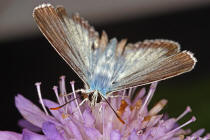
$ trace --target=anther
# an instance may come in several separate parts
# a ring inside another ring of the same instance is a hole
[[[76,82],[72,81],[70,83],[71,85],[74,97],[75,98],[78,98],[76,96],[74,84]],[[77,100],[77,99],[75,101],[80,114],[81,117],[84,121],[82,113],[80,109],[79,104]]]
[[[157,114],[164,108],[168,101],[165,99],[160,100],[149,112],[149,115],[152,116]]]
[[[177,131],[189,124],[196,121],[196,119],[194,115],[190,120],[178,127],[168,132],[167,134],[160,138],[158,139],[164,140],[171,136],[173,134]]]
[[[185,111],[180,115],[176,118],[176,121],[178,121],[182,118],[188,113],[192,111],[190,107],[191,106],[187,106]]]

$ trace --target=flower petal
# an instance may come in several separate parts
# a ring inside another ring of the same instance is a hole
[[[115,130],[111,132],[110,136],[110,140],[120,140],[121,139],[121,135],[119,131],[120,130]]]
[[[81,133],[79,130],[79,129],[75,123],[69,118],[68,123],[66,124],[70,130],[74,135],[74,137],[78,140],[83,140]]]
[[[34,133],[26,129],[24,129],[22,134],[23,136],[22,135],[22,140],[47,140],[47,138],[45,136]]]
[[[27,120],[22,119],[18,121],[18,125],[23,128],[26,128],[31,131],[35,132],[39,132],[42,130],[40,128],[27,121]]]
[[[95,140],[93,139],[97,140],[102,138],[102,136],[100,132],[96,129],[95,128],[91,128],[87,127],[86,129],[85,127],[85,132],[88,137],[90,140]]]
[[[161,126],[163,130],[164,128],[164,132],[167,132],[171,130],[175,127],[176,121],[176,119],[172,118],[169,119],[163,122],[160,126],[160,128]]]
[[[156,126],[158,127],[154,127],[150,129],[147,131],[146,131],[148,135],[149,132],[151,136],[157,138],[164,136],[166,133],[165,128],[164,127]]]
[[[137,95],[132,102],[132,104],[130,105],[134,106],[138,100],[142,99],[142,98],[145,94],[146,93],[146,89],[144,88],[142,88],[137,94]]]
[[[87,127],[94,127],[95,118],[94,118],[89,109],[85,109],[83,113],[83,116],[85,124]]]
[[[6,131],[0,131],[0,139],[3,140],[22,140],[22,135],[14,132]]]
[[[32,124],[41,128],[42,127],[42,123],[47,121],[51,121],[55,123],[57,123],[57,122],[53,117],[46,115],[35,105],[30,101],[21,95],[20,94],[15,97],[15,104],[17,108],[23,117],[28,121],[32,123]]]
[[[42,126],[42,130],[46,137],[50,140],[64,140],[64,139],[61,134],[57,131],[55,124],[52,124],[54,123],[47,121],[49,122],[44,122]]]
[[[128,139],[129,140],[139,140],[139,138],[138,138],[136,130],[133,130],[130,135]]]
[[[108,139],[109,138],[110,140],[111,133],[113,129],[112,124],[112,122],[105,122],[106,125],[105,126],[104,132],[103,132],[105,137]]]
[[[153,126],[155,126],[155,124],[157,124],[160,120],[162,117],[162,115],[155,115],[157,116],[152,116],[149,121],[147,125],[148,129],[149,128]]]
[[[200,129],[198,130],[191,135],[192,136],[196,137],[200,137],[205,131],[205,129]]]

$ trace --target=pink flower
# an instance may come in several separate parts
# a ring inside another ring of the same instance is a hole
[[[71,95],[67,96],[68,93],[65,87],[65,78],[63,75],[60,81],[59,92],[58,87],[54,86],[53,89],[57,98],[57,103],[47,99],[42,99],[41,94],[40,83],[36,83],[36,85],[40,101],[44,112],[30,101],[25,98],[21,95],[16,95],[15,100],[16,106],[24,118],[24,121],[20,121],[20,125],[24,127],[22,134],[19,134],[14,132],[0,131],[0,139],[7,140],[184,140],[196,140],[194,139],[203,140],[210,139],[210,134],[208,134],[201,139],[201,135],[204,133],[204,129],[201,129],[192,134],[189,129],[185,130],[182,128],[190,123],[194,122],[196,119],[194,117],[182,125],[178,125],[178,121],[188,113],[192,111],[188,106],[185,111],[179,116],[174,118],[170,118],[160,112],[167,103],[167,100],[163,99],[158,102],[152,109],[148,109],[148,105],[156,89],[157,83],[152,83],[147,94],[145,88],[143,88],[136,94],[135,88],[131,88],[128,90],[120,91],[112,95],[116,97],[110,97],[108,100],[113,108],[114,108],[125,123],[124,125],[116,116],[106,102],[101,102],[92,107],[90,106],[88,101],[78,98],[60,109],[56,110],[49,109],[59,106],[70,100],[81,95],[82,94],[76,94],[74,87],[74,82],[71,82],[72,91]],[[43,134],[35,133],[42,130]],[[81,104],[82,100],[85,102]],[[136,95],[136,97],[132,96]]]

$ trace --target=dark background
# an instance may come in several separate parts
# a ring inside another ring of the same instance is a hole
[[[200,128],[205,128],[210,133],[210,69],[210,58],[209,54],[210,40],[210,6],[206,7],[172,13],[161,16],[155,16],[147,18],[139,18],[137,17],[126,21],[122,21],[109,24],[105,23],[100,25],[96,25],[96,29],[101,33],[103,29],[107,31],[109,37],[117,37],[118,39],[127,38],[129,42],[135,42],[140,40],[161,38],[177,41],[181,44],[182,50],[188,50],[194,53],[195,57],[199,60],[194,70],[186,74],[164,81],[160,82],[152,101],[151,106],[160,99],[165,98],[169,100],[169,102],[164,111],[168,112],[170,117],[176,117],[183,112],[188,105],[192,107],[193,112],[189,114],[179,122],[183,123],[191,118],[194,114],[198,120],[194,123],[189,125],[194,131]],[[57,85],[59,76],[66,75],[67,81],[76,80],[76,87],[82,87],[82,82],[65,62],[61,59],[41,33],[38,36],[30,37],[25,36],[24,38],[15,40],[3,41],[0,42],[1,50],[1,68],[3,71],[1,74],[1,91],[0,95],[1,103],[1,121],[0,130],[20,131],[17,125],[17,122],[21,117],[14,105],[14,97],[19,93],[20,93],[31,100],[38,105],[38,99],[34,83],[39,81],[43,82],[41,87],[43,96],[55,100],[52,89],[53,85]]]

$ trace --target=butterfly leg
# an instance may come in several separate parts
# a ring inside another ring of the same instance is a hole
[[[73,112],[72,114],[73,114],[77,111],[81,109],[79,107],[83,105],[87,100],[88,102],[88,98],[85,98],[77,107]]]
[[[114,98],[123,97],[121,98],[126,97],[126,98],[130,96],[120,95],[115,95],[113,96],[109,96],[110,98]]]
[[[67,94],[63,94],[59,96],[65,96],[63,97],[68,96],[69,96],[73,94],[75,92],[76,93],[80,92],[85,93],[85,90],[83,89],[80,89],[76,90],[73,92]]]

